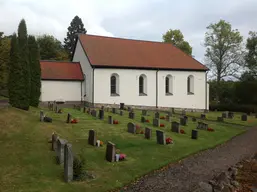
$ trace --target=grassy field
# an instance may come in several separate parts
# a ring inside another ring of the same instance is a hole
[[[0,100],[8,100],[8,98],[0,95]]]
[[[107,124],[107,118],[111,113],[105,112],[105,121],[98,120],[89,115],[73,109],[64,109],[64,114],[56,114],[45,109],[47,116],[53,117],[53,123],[43,123],[39,122],[39,109],[32,108],[29,112],[22,111],[17,109],[10,108],[8,109],[0,109],[0,169],[0,191],[9,192],[13,191],[17,192],[21,191],[32,192],[38,191],[47,192],[69,192],[73,191],[80,192],[84,191],[97,192],[101,192],[120,187],[149,172],[159,168],[171,162],[175,162],[189,155],[225,142],[233,136],[243,133],[247,128],[231,124],[226,124],[214,122],[208,122],[209,126],[215,130],[215,132],[210,132],[199,130],[199,136],[198,140],[191,140],[191,130],[196,128],[197,123],[190,120],[188,126],[182,127],[187,133],[184,135],[170,132],[170,124],[163,119],[160,123],[165,123],[166,127],[158,129],[165,131],[166,137],[170,137],[176,142],[172,145],[157,145],[155,132],[156,128],[152,128],[153,111],[147,118],[152,123],[146,124],[140,123],[141,111],[136,111],[136,118],[133,122],[144,127],[149,127],[153,129],[152,139],[148,140],[144,139],[144,135],[134,135],[127,133],[127,123],[131,121],[128,116],[128,112],[124,112],[124,116],[113,115],[114,119],[119,120],[120,124],[116,125],[111,125]],[[50,148],[49,140],[53,131],[57,132],[60,137],[66,139],[71,143],[74,154],[81,154],[86,160],[86,169],[96,177],[95,179],[82,182],[74,182],[69,184],[63,183],[63,166],[55,164],[55,153]],[[91,128],[97,131],[97,138],[105,142],[112,141],[121,152],[127,154],[127,160],[122,162],[110,163],[105,160],[105,154],[106,146],[98,148],[88,145],[88,132]],[[68,111],[79,120],[79,124],[66,124],[65,122]],[[257,119],[251,117],[250,119],[257,126]],[[172,117],[172,120],[178,120],[178,117]]]

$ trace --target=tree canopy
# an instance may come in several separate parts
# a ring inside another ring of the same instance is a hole
[[[170,43],[171,43],[180,49],[184,52],[189,55],[192,55],[192,48],[188,42],[184,40],[184,37],[181,31],[177,29],[173,30],[171,29],[169,30],[164,34],[162,38],[163,38],[163,42]]]
[[[250,72],[256,76],[257,76],[257,32],[250,31],[249,34],[250,37],[248,37],[246,45],[247,54],[245,56],[246,67],[250,70]]]

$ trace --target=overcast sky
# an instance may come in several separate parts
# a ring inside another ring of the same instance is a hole
[[[180,29],[193,48],[193,54],[197,60],[203,62],[205,50],[203,46],[204,35],[209,24],[224,19],[232,24],[233,28],[237,28],[246,39],[250,30],[257,31],[257,0],[181,0],[177,1],[171,0],[0,0],[0,30],[8,35],[16,31],[19,21],[24,17],[27,23],[28,32],[35,35],[50,34],[62,41],[66,34],[67,28],[75,15],[81,17],[86,28],[89,34],[91,34],[129,38],[146,40],[161,41],[163,32],[164,33],[169,29]]]

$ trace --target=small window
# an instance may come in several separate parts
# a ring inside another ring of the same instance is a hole
[[[119,96],[119,78],[118,74],[113,74],[110,79],[110,88],[111,96]]]
[[[194,78],[191,74],[189,77],[188,75],[187,82],[187,90],[188,94],[192,95],[193,93],[194,95]]]
[[[166,76],[165,81],[165,94],[168,95],[173,95],[173,79],[171,75],[167,75],[169,76]]]
[[[139,80],[139,95],[142,96],[146,96],[147,94],[147,88],[146,90],[147,86],[147,79],[145,75],[140,75]]]

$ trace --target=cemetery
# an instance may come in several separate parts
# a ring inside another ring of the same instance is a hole
[[[69,108],[51,105],[47,108],[32,108],[27,112],[12,108],[1,109],[0,121],[5,123],[6,129],[1,129],[0,135],[2,139],[1,156],[13,149],[10,161],[21,166],[25,171],[15,170],[7,160],[0,160],[3,165],[1,172],[7,175],[8,182],[18,184],[20,189],[26,190],[28,186],[26,178],[35,179],[40,182],[30,185],[30,189],[34,192],[38,189],[47,191],[50,187],[58,191],[106,191],[121,187],[148,173],[202,150],[210,148],[223,143],[235,136],[244,133],[247,129],[244,125],[257,125],[257,119],[253,116],[245,116],[239,113],[234,113],[232,118],[224,118],[224,122],[216,120],[222,116],[222,112],[212,112],[206,113],[204,118],[202,113],[182,111],[184,112],[175,111],[175,114],[159,111],[149,111],[136,109],[130,110],[111,109],[89,108],[76,106]],[[77,171],[79,166],[87,176],[81,182],[76,179],[79,175]],[[84,161],[83,165],[79,163],[78,157],[82,157]],[[23,177],[17,178],[12,176],[18,173]],[[63,184],[70,183],[70,185]]]

